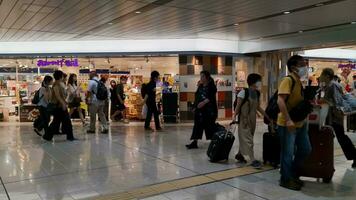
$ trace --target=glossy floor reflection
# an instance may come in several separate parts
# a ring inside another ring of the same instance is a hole
[[[112,124],[109,135],[87,135],[84,130],[79,124],[74,126],[75,136],[80,140],[73,142],[65,142],[65,136],[55,136],[55,142],[51,143],[45,142],[34,133],[30,124],[8,123],[0,123],[0,174],[11,199],[27,200],[48,199],[83,199],[102,195],[113,194],[152,184],[218,171],[239,167],[233,159],[224,164],[213,164],[208,161],[206,156],[207,142],[202,142],[199,150],[187,151],[184,145],[188,142],[192,127],[188,125],[168,126],[160,133],[145,133],[141,127],[134,124],[123,126],[119,124]],[[307,183],[306,189],[301,192],[293,192],[284,190],[277,185],[278,175],[277,170],[232,179],[226,181],[209,184],[160,195],[148,199],[301,199],[353,199],[356,193],[356,172],[350,168],[351,163],[345,160],[343,156],[339,156],[336,160],[337,169],[333,183],[328,185],[317,183],[313,180]],[[257,158],[261,159],[262,147],[262,134],[265,130],[264,126],[260,125],[256,135],[256,150]],[[0,187],[0,200],[7,199],[4,187]],[[236,141],[231,156],[237,151],[238,140]],[[356,134],[351,134],[352,138],[356,142]]]

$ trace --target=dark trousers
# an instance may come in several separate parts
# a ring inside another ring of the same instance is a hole
[[[63,109],[59,107],[60,108],[55,108],[54,113],[53,111],[54,116],[53,120],[50,125],[47,132],[43,137],[44,139],[48,140],[52,140],[53,136],[53,134],[55,134],[59,132],[60,124],[62,124],[62,133],[67,135],[67,139],[69,140],[74,138],[73,134],[73,130],[72,125],[69,114],[67,110],[64,111]]]
[[[356,160],[356,149],[349,137],[345,134],[344,126],[337,123],[333,123],[332,126],[335,132],[336,137],[344,153],[345,157],[349,160]]]
[[[50,115],[46,107],[41,106],[38,108],[40,112],[40,116],[35,120],[33,125],[34,127],[35,128],[40,131],[44,130],[44,131],[46,134],[48,130],[48,126],[50,119]]]
[[[210,140],[212,137],[214,133],[215,129],[216,117],[212,116],[212,114],[211,113],[203,112],[196,111],[195,114],[193,131],[192,133],[191,140],[197,140],[202,139],[203,133],[205,130],[205,135],[207,140]]]
[[[155,126],[156,128],[160,128],[159,113],[156,105],[147,105],[147,115],[145,121],[145,128],[149,128],[152,117],[152,115],[154,116]]]

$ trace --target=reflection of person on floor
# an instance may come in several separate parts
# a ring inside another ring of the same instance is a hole
[[[214,133],[215,128],[215,124],[217,117],[217,110],[218,112],[216,97],[217,89],[215,83],[213,79],[208,71],[202,71],[200,74],[200,84],[195,94],[194,113],[195,117],[194,118],[194,125],[192,134],[191,139],[192,143],[185,146],[189,149],[194,149],[198,148],[198,140],[202,139],[203,133],[205,130],[206,139],[209,140],[211,139]]]
[[[255,159],[254,154],[254,143],[253,139],[256,128],[256,120],[258,111],[268,119],[268,117],[260,105],[260,92],[262,85],[262,79],[261,75],[257,74],[251,74],[247,77],[247,81],[249,88],[241,90],[237,96],[237,104],[234,115],[233,120],[236,120],[238,115],[238,119],[239,125],[238,124],[239,147],[239,152],[235,157],[237,161],[243,163],[247,163],[243,155],[248,155],[252,162],[251,166],[257,168],[261,168],[262,166],[261,162]]]
[[[123,76],[121,76],[120,79],[120,84],[118,84],[115,88],[116,92],[113,93],[117,96],[112,98],[115,98],[117,102],[114,102],[116,103],[111,105],[116,106],[115,111],[111,116],[111,120],[115,121],[116,117],[121,115],[124,123],[129,123],[128,119],[126,117],[126,108],[124,102],[125,101],[124,86],[127,82],[127,77]]]
[[[157,107],[156,96],[156,85],[159,80],[159,76],[160,76],[159,72],[155,71],[154,71],[152,72],[151,73],[151,77],[150,81],[145,87],[145,91],[144,104],[146,104],[147,108],[147,114],[145,122],[145,127],[144,125],[145,130],[153,131],[152,130],[152,128],[150,128],[150,124],[152,117],[153,114],[154,118],[156,130],[160,130],[162,129],[160,125],[159,116],[159,112]]]
[[[50,100],[52,96],[51,88],[50,87],[53,83],[53,78],[50,76],[45,76],[40,89],[39,90],[39,101],[37,105],[40,112],[40,116],[34,121],[34,131],[40,136],[42,136],[41,131],[44,130],[45,134],[48,130],[48,125],[50,121],[50,115],[47,108]]]
[[[325,87],[324,89],[325,93],[323,100],[331,106],[329,112],[329,120],[327,120],[333,128],[338,141],[345,155],[348,160],[353,160],[352,168],[356,168],[356,149],[349,137],[345,134],[344,125],[344,118],[343,114],[338,111],[335,106],[339,100],[338,99],[342,98],[342,88],[341,90],[332,78],[334,76],[334,72],[332,68],[327,68],[323,70],[321,75],[320,80]]]

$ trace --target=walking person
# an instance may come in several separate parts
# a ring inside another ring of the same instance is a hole
[[[111,120],[115,121],[115,118],[120,115],[121,116],[124,123],[129,123],[129,121],[126,117],[126,108],[124,102],[125,101],[124,86],[127,82],[127,77],[123,76],[120,77],[120,83],[116,86],[115,90],[117,91],[113,94],[117,96],[115,97],[111,97],[113,98],[117,101],[115,105],[116,106],[115,110],[117,110],[111,116]]]
[[[156,95],[156,84],[159,80],[159,76],[160,76],[159,72],[155,71],[154,70],[151,74],[150,82],[145,86],[145,91],[144,104],[146,104],[147,108],[147,115],[145,121],[145,127],[144,125],[145,130],[151,131],[153,130],[150,126],[151,118],[152,120],[152,115],[154,116],[155,126],[155,127],[157,131],[162,130],[159,119],[159,112],[157,108]]]
[[[80,87],[78,87],[77,82],[77,75],[75,74],[70,74],[68,81],[67,88],[67,100],[69,109],[69,113],[70,117],[74,112],[75,111],[77,111],[82,122],[83,126],[85,126],[86,125],[82,110],[80,106],[81,106]]]
[[[202,71],[200,74],[200,79],[197,90],[195,94],[194,111],[193,109],[195,115],[194,120],[194,125],[192,134],[191,138],[192,142],[185,146],[189,149],[198,149],[198,140],[202,139],[203,133],[205,130],[206,139],[209,140],[211,139],[214,133],[215,128],[215,124],[217,117],[218,112],[216,97],[217,89],[215,83],[213,79],[208,71]]]
[[[108,92],[106,87],[104,83],[100,82],[100,80],[96,72],[94,72],[94,71],[90,73],[89,78],[90,78],[88,87],[87,98],[87,103],[89,107],[90,119],[90,125],[89,129],[86,133],[95,133],[96,131],[96,120],[98,114],[99,118],[101,126],[101,133],[104,134],[108,134],[108,126],[106,118],[104,112],[105,100],[107,100],[108,96]]]
[[[53,78],[50,76],[45,76],[40,89],[39,90],[39,101],[37,104],[38,108],[40,112],[40,116],[34,121],[34,131],[38,134],[36,135],[42,136],[41,131],[44,130],[45,135],[48,131],[48,127],[50,119],[50,114],[48,111],[47,107],[52,97],[52,91],[50,87],[53,83]]]
[[[44,136],[43,134],[43,139],[50,141],[53,139],[53,135],[54,133],[58,133],[59,131],[60,124],[62,124],[62,134],[66,134],[67,135],[67,139],[68,141],[72,141],[76,140],[73,135],[73,130],[72,125],[68,111],[68,108],[66,100],[65,89],[63,86],[64,85],[63,80],[64,82],[64,74],[62,71],[56,70],[53,75],[55,82],[54,82],[52,90],[53,90],[53,94],[51,99],[51,103],[54,104],[54,109],[53,113],[54,117],[52,122],[49,127],[47,133],[46,132]]]
[[[325,68],[322,72],[320,77],[321,85],[323,85],[323,89],[325,93],[322,100],[330,105],[328,116],[327,124],[332,126],[334,130],[337,139],[342,149],[347,160],[353,160],[352,168],[356,168],[356,149],[350,138],[345,134],[344,125],[344,117],[342,113],[336,109],[336,105],[340,105],[343,100],[343,89],[341,85],[337,81],[333,80],[334,74],[333,69],[329,68]]]
[[[110,117],[112,121],[118,121],[118,119],[122,116],[117,116],[114,118],[112,117],[114,114],[117,110],[118,100],[116,92],[117,84],[115,80],[111,80],[110,83],[110,100],[111,104],[110,109],[110,115],[111,117]]]
[[[288,112],[299,105],[304,99],[302,92],[303,87],[301,80],[307,76],[308,69],[305,61],[303,57],[294,54],[287,62],[288,70],[292,76],[283,79],[279,86],[278,95],[278,104],[280,111],[277,121],[278,131],[281,141],[281,167],[280,174],[281,172],[280,186],[293,190],[300,190],[304,184],[298,177],[297,171],[302,165],[305,159],[311,152],[311,144],[309,140],[308,127],[305,119],[301,121],[293,121]]]
[[[262,167],[261,161],[256,160],[254,156],[254,135],[256,128],[256,121],[258,112],[265,116],[268,120],[269,118],[261,107],[260,104],[260,92],[262,85],[262,79],[261,75],[257,74],[250,74],[247,78],[247,82],[249,87],[245,89],[240,91],[237,96],[237,105],[235,110],[233,119],[234,121],[238,118],[238,125],[239,149],[238,153],[235,157],[238,162],[243,163],[247,163],[243,155],[247,155],[252,163],[250,165],[258,169]]]

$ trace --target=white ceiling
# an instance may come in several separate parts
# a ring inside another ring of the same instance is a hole
[[[356,21],[356,0],[233,0],[105,0],[3,0],[0,6],[0,41],[55,41],[78,40],[114,40],[123,39],[127,40],[136,39],[194,39],[199,38],[247,41],[283,35],[294,34],[302,29],[306,32],[310,30],[327,31],[324,27],[339,26],[345,29],[355,30],[349,22]],[[290,10],[294,11],[286,16],[281,13]],[[313,6],[319,3],[326,3],[321,7]],[[233,26],[236,22],[241,24],[238,26]]]

